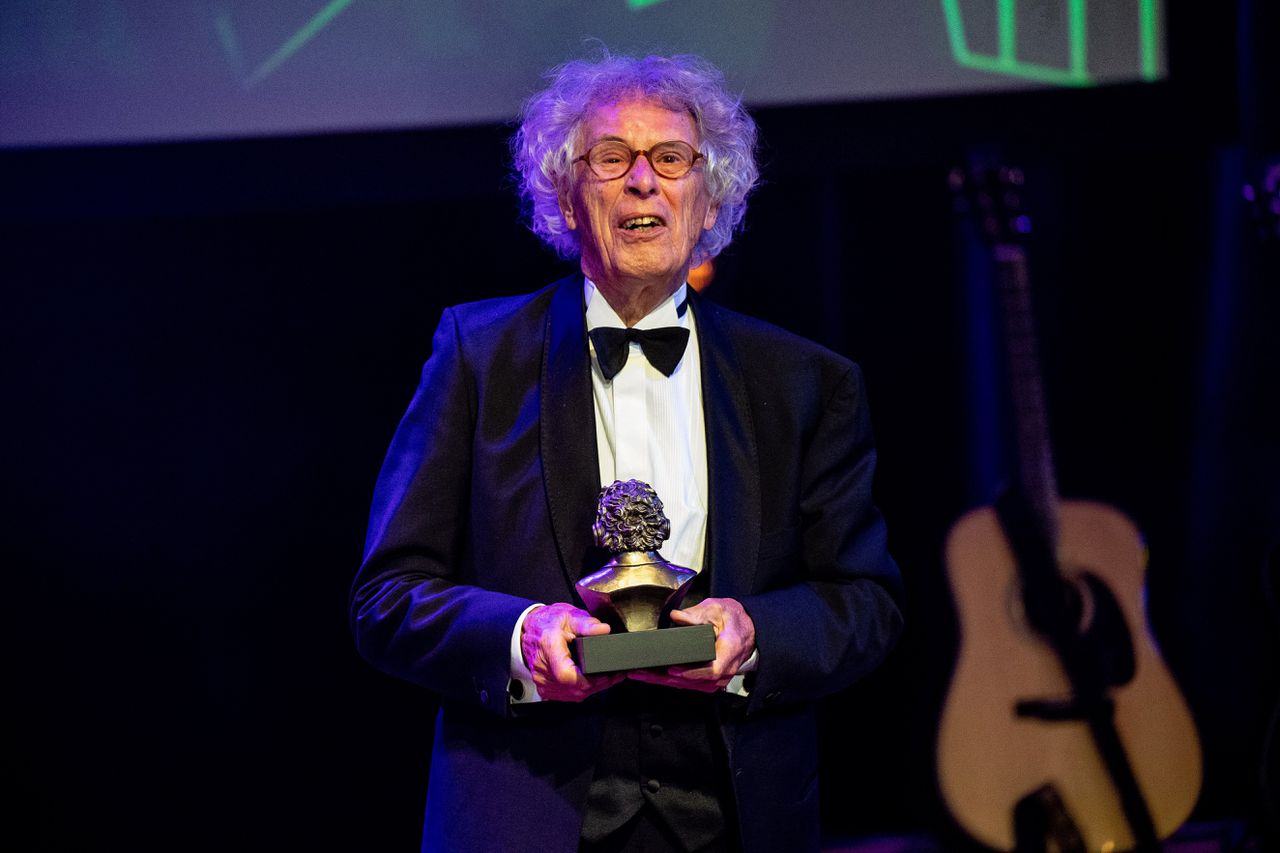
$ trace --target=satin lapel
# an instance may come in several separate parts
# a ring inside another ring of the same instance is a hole
[[[739,353],[735,353],[717,306],[691,292],[689,302],[695,315],[699,340],[708,465],[709,509],[705,567],[710,571],[711,596],[739,598],[751,593],[759,547],[761,514],[756,440],[744,380],[737,366]]]
[[[583,282],[581,276],[572,276],[559,283],[551,301],[547,319],[542,366],[540,405],[540,450],[549,513],[563,570],[570,586],[591,568],[583,561],[590,559],[591,533],[599,490],[599,474],[590,370],[583,302]]]

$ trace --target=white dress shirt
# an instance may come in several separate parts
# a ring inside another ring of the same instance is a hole
[[[669,378],[650,364],[637,342],[630,342],[627,362],[611,381],[605,379],[589,339],[600,484],[602,488],[618,480],[638,479],[653,486],[671,523],[671,536],[660,548],[665,560],[700,573],[704,563],[708,500],[706,442],[697,326],[692,311],[682,310],[689,285],[685,284],[634,325],[637,330],[676,326],[690,330],[685,354]],[[584,284],[587,329],[627,327],[589,279]],[[514,629],[511,646],[511,675],[522,687],[517,703],[541,700],[524,661],[519,642],[525,616],[536,604],[522,614]],[[742,675],[737,675],[726,689],[741,693]],[[743,668],[743,672],[756,668],[755,652]]]
[[[616,481],[636,479],[650,484],[658,495],[671,522],[671,536],[661,547],[665,560],[700,572],[704,559],[707,513],[707,458],[697,329],[691,311],[676,312],[687,296],[685,284],[634,326],[639,330],[675,326],[690,330],[685,354],[669,378],[650,364],[636,341],[629,344],[629,359],[611,382],[604,379],[592,346],[592,380],[600,481],[602,488]],[[585,288],[587,331],[600,327],[626,328],[614,310],[588,279]]]

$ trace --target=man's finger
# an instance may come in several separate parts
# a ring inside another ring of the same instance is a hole
[[[728,679],[706,680],[680,677],[670,673],[657,672],[650,670],[635,670],[628,673],[628,677],[637,681],[681,689],[689,689],[697,691],[710,693],[722,688],[728,683]]]
[[[668,668],[667,673],[675,677],[694,680],[715,680],[719,677],[713,664],[705,664],[697,667],[681,666],[673,666]]]
[[[671,611],[670,615],[673,622],[686,625],[701,624],[706,624],[712,621],[701,605],[697,605],[688,609]]]
[[[589,684],[588,694],[612,687],[626,678],[626,672],[613,673],[584,677]]]
[[[718,632],[725,626],[725,610],[712,600],[705,600],[693,606],[686,609],[671,611],[672,622],[689,625],[696,624],[712,624]]]
[[[561,684],[577,684],[584,680],[577,668],[563,643],[557,643],[547,650],[547,659],[550,672],[555,681]]]
[[[575,614],[570,621],[570,628],[576,636],[587,636],[607,634],[611,629],[609,625],[585,614],[579,616]]]

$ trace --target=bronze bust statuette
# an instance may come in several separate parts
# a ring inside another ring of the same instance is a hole
[[[703,662],[714,659],[715,630],[709,625],[660,628],[661,619],[680,604],[697,574],[689,569],[666,562],[656,548],[670,536],[670,522],[663,513],[662,503],[650,485],[637,480],[617,481],[602,490],[593,530],[597,544],[614,555],[603,568],[579,581],[576,586],[587,610],[614,630],[610,635],[576,638],[574,645],[575,657],[585,674]]]

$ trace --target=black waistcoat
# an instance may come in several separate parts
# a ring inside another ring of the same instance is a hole
[[[589,795],[581,837],[596,843],[621,827],[647,805],[680,840],[686,850],[697,850],[723,834],[734,813],[728,764],[718,720],[715,695],[624,680],[607,692],[607,718]],[[697,578],[685,602],[685,607],[705,597],[707,581],[705,576]]]
[[[587,841],[600,841],[628,821],[647,804],[690,851],[702,847],[725,832],[726,815],[732,814],[728,791],[728,767],[715,714],[714,697],[694,692],[625,681],[610,690],[609,714],[589,794],[582,835]]]

